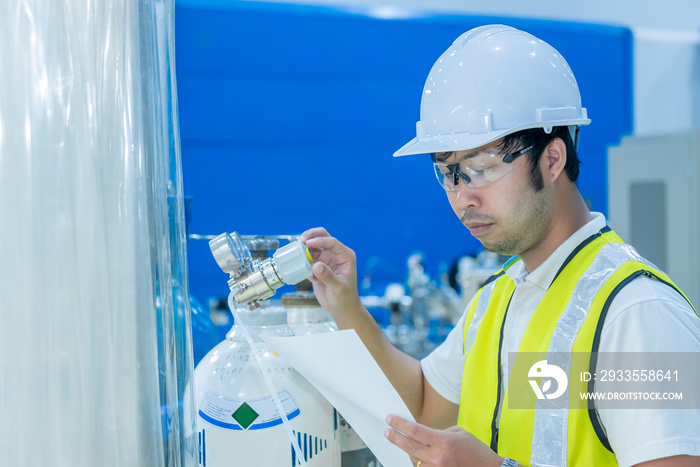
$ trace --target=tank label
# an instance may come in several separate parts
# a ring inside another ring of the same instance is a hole
[[[282,419],[271,396],[266,396],[255,399],[234,399],[216,393],[208,390],[199,409],[199,416],[211,424],[222,428],[236,430],[258,430],[273,427],[283,423]],[[299,406],[289,391],[283,388],[278,394],[280,401],[288,419],[292,420],[300,414]]]

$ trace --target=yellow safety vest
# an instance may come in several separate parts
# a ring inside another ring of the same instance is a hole
[[[515,283],[503,272],[513,263],[509,261],[503,270],[493,276],[478,292],[467,311],[464,335],[465,361],[458,424],[488,445],[500,455],[518,460],[522,465],[597,466],[618,465],[591,400],[587,409],[534,410],[536,397],[532,394],[532,408],[508,408],[508,390],[533,390],[525,383],[526,389],[509,379],[504,395],[501,390],[501,352],[505,319],[509,304],[515,290]],[[531,317],[517,352],[597,352],[605,316],[612,301],[621,288],[635,278],[644,275],[658,280],[680,291],[667,276],[641,257],[607,227],[580,244],[566,260]],[[586,383],[569,379],[569,397],[587,390]],[[596,362],[592,361],[585,368],[594,370]],[[501,405],[500,423],[496,420]]]

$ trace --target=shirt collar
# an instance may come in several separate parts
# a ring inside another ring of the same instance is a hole
[[[548,289],[562,265],[574,249],[586,239],[595,234],[605,227],[607,223],[603,214],[596,212],[591,212],[592,219],[583,226],[564,242],[538,267],[530,273],[527,272],[522,261],[518,261],[514,263],[506,269],[506,273],[517,286],[526,281],[544,290]]]

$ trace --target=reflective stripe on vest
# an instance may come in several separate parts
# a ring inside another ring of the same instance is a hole
[[[469,426],[471,433],[488,445],[491,445],[492,421],[493,410],[497,407],[496,400],[497,396],[495,388],[500,386],[500,372],[491,370],[500,366],[499,352],[501,325],[508,304],[515,288],[514,283],[502,274],[500,278],[482,289],[490,289],[488,307],[480,317],[478,327],[470,333],[471,321],[469,314],[475,316],[476,312],[472,313],[472,308],[477,309],[482,296],[473,301],[465,320],[465,350],[467,337],[470,337],[470,350],[465,354],[464,373],[458,423],[461,427]],[[487,405],[470,403],[464,404],[465,400],[482,400],[482,385],[494,389],[487,394],[493,396],[493,402],[486,402]],[[474,384],[469,384],[466,378],[468,374],[473,375],[483,375],[473,380]],[[495,340],[488,337],[496,335]]]
[[[521,464],[537,466],[617,465],[591,404],[590,410],[568,409],[568,398],[564,409],[541,409],[525,379],[519,385],[510,380],[504,395],[500,393],[501,373],[500,351],[507,307],[515,288],[514,283],[505,274],[491,284],[488,302],[479,317],[476,312],[483,306],[484,293],[473,303],[474,313],[467,315],[465,323],[465,363],[458,424],[502,455],[517,459]],[[599,319],[606,310],[620,286],[627,278],[639,275],[641,271],[677,289],[668,277],[640,257],[633,248],[623,243],[616,234],[606,228],[582,243],[567,260],[535,310],[528,324],[519,347],[519,352],[590,352],[596,349],[603,323]],[[508,409],[508,391],[527,391],[532,397],[534,409]],[[573,381],[570,377],[569,396],[586,390],[585,383]],[[496,429],[498,406],[503,400],[499,428]],[[467,338],[472,344],[466,346]]]
[[[472,307],[468,310],[466,319],[470,324],[466,332],[463,351],[464,354],[468,353],[473,344],[477,329],[487,309],[495,284],[495,280],[488,282],[478,290],[478,295],[473,302]],[[499,273],[493,277],[500,276],[502,273]]]

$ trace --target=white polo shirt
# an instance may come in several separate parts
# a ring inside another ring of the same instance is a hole
[[[602,330],[599,352],[700,352],[700,320],[684,299],[670,287],[648,277],[639,277],[623,287],[611,304]],[[700,455],[700,409],[674,410],[647,409],[643,410],[621,409],[598,410],[601,421],[620,466],[630,466],[645,461],[682,454]],[[593,219],[562,244],[551,256],[530,274],[526,271],[522,261],[513,264],[505,273],[517,284],[506,318],[501,356],[503,385],[507,384],[508,353],[517,351],[529,320],[564,261],[579,244],[605,227],[606,221],[601,213],[592,213]],[[460,404],[464,359],[463,352],[465,312],[444,343],[420,362],[427,382],[443,397],[454,404]]]

